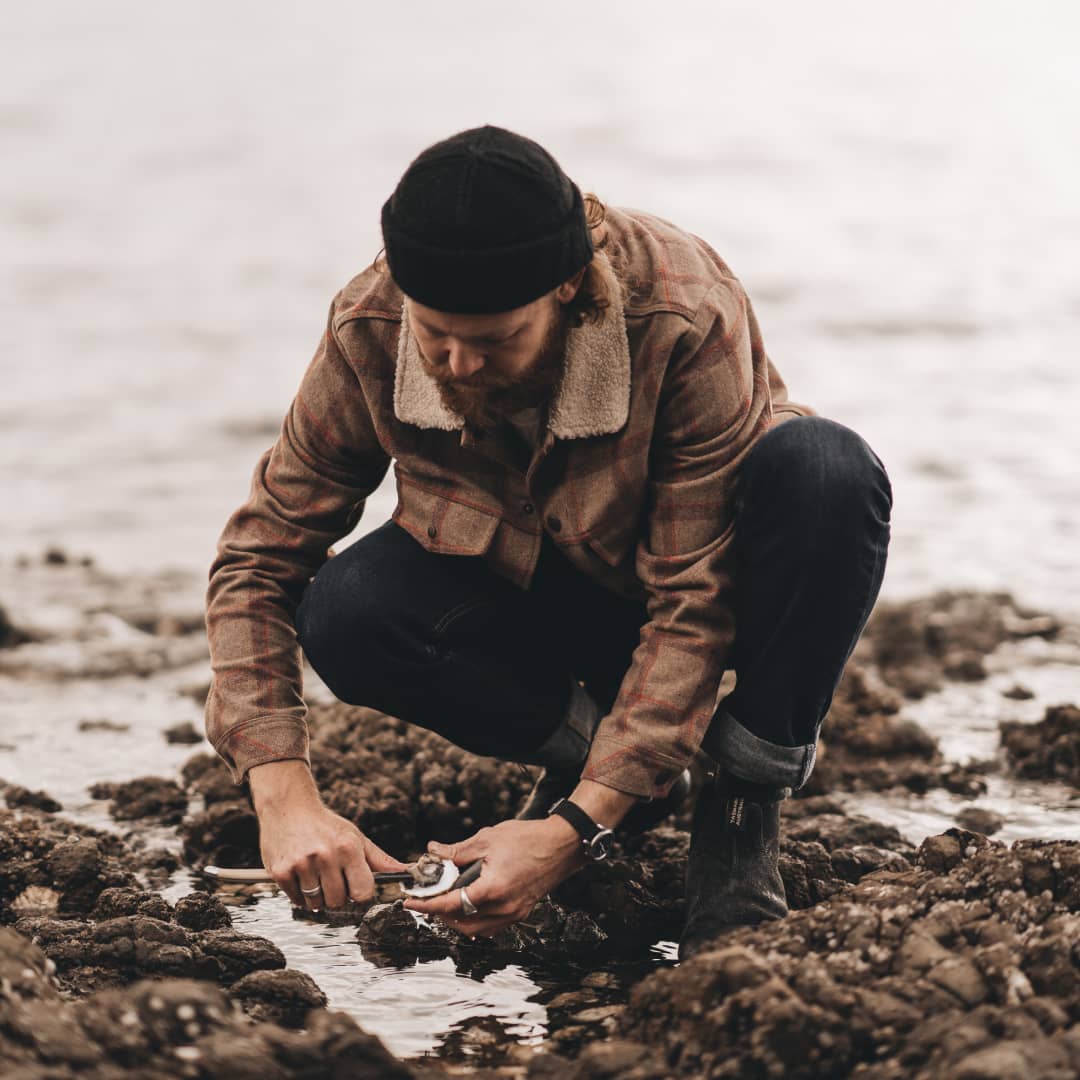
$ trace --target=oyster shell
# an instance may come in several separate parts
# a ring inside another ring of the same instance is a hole
[[[51,888],[44,886],[30,885],[11,902],[10,908],[19,915],[45,915],[55,913],[59,906],[60,894]]]

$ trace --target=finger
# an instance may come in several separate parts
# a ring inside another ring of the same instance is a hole
[[[429,915],[462,917],[463,913],[460,897],[460,889],[435,897],[421,899],[413,898],[407,899],[404,904],[405,909]]]
[[[296,880],[302,897],[300,906],[312,912],[319,912],[323,905],[322,890],[318,872],[313,864],[304,867],[296,872]]]
[[[323,906],[332,909],[339,909],[344,907],[346,903],[346,883],[340,858],[332,853],[319,860],[318,876],[322,889],[322,896]]]
[[[373,871],[400,871],[407,869],[407,864],[403,863],[391,856],[368,838],[364,836],[363,847],[367,866]]]
[[[434,897],[422,899],[410,898],[404,904],[406,909],[432,915],[456,917],[461,918],[464,914],[462,903],[462,889],[455,889],[450,892]],[[468,896],[473,905],[478,908],[486,904],[490,904],[497,899],[490,894],[492,890],[481,887],[482,877],[475,882],[467,886]]]
[[[428,844],[428,852],[444,859],[449,859],[459,866],[463,866],[482,858],[486,855],[489,841],[489,829],[482,829],[471,837],[455,844],[447,845],[433,841]]]
[[[365,902],[375,896],[375,884],[371,869],[362,849],[356,848],[348,857],[344,865],[343,870],[348,890],[348,898],[354,902]]]
[[[288,897],[293,907],[298,908],[305,907],[304,899],[298,888],[296,875],[290,870],[286,872],[272,872],[275,883]]]

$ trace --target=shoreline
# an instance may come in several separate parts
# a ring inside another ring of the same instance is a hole
[[[956,592],[878,605],[834,699],[818,768],[807,789],[786,803],[782,871],[793,914],[773,926],[734,931],[701,958],[672,967],[664,945],[680,932],[687,813],[626,846],[612,860],[573,877],[523,925],[481,944],[415,921],[392,902],[330,918],[293,917],[273,888],[213,896],[190,872],[203,862],[257,862],[257,824],[245,799],[201,739],[198,700],[205,693],[206,641],[181,574],[118,578],[72,560],[41,560],[23,566],[25,593],[41,598],[37,620],[8,616],[17,642],[0,650],[0,683],[15,721],[0,739],[4,847],[0,883],[0,965],[19,962],[38,973],[8,1004],[34,1018],[60,1009],[92,1069],[128,1065],[90,1020],[114,996],[149,1025],[147,977],[202,981],[151,984],[203,1018],[213,1007],[229,1018],[170,1035],[130,1073],[152,1064],[166,1075],[217,1075],[208,1064],[226,1031],[244,1061],[261,1061],[287,1032],[298,1062],[327,1054],[328,1033],[363,1047],[375,1075],[419,1075],[498,1068],[501,1075],[659,1077],[753,1068],[802,1076],[843,1076],[859,1064],[884,1078],[903,1066],[973,1070],[984,1055],[1006,1063],[1018,1037],[1035,1062],[1071,1061],[1075,1003],[1044,970],[1047,956],[1065,951],[1080,928],[1080,896],[1055,867],[1080,860],[1080,770],[1069,765],[1080,738],[1076,701],[1046,700],[1080,668],[1080,628],[1015,604],[1005,594]],[[313,767],[327,803],[402,857],[418,853],[428,839],[456,839],[513,811],[529,784],[522,772],[375,713],[338,704],[315,692],[311,715]],[[1003,730],[1012,754],[960,762],[948,738],[951,711],[984,710],[969,739],[986,749],[999,711],[1024,723]],[[0,1060],[31,1066],[66,1060],[28,1020],[30,1036],[12,1041],[0,1026]],[[390,1025],[425,1007],[428,1044],[391,1026],[383,1036],[408,1054],[400,1065],[356,1024],[370,1014]],[[922,800],[955,817],[950,829],[919,837],[886,818]],[[1075,839],[1007,843],[1017,790],[1030,793],[1034,829]],[[420,998],[433,991],[451,1001],[465,979],[476,995],[453,1017]],[[29,770],[26,750],[64,744],[54,769]],[[829,1033],[830,1044],[803,1045],[791,1032],[812,1028]],[[971,1033],[960,1057],[941,1017]],[[386,995],[369,1009],[350,981],[368,985],[371,1002],[381,978]],[[738,1009],[756,1017],[757,1036],[731,1024]],[[92,688],[99,693],[85,716],[67,711]],[[42,911],[11,907],[32,886]],[[996,1034],[990,1014],[1008,1017],[1015,1037]],[[882,1040],[880,1008],[887,997],[892,1034]],[[334,971],[355,957],[356,979],[340,980]],[[35,720],[20,727],[16,689]],[[292,954],[317,965],[306,972],[293,965]],[[707,1013],[692,1004],[710,986]]]

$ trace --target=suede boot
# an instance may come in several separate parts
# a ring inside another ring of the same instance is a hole
[[[785,893],[778,866],[780,827],[780,803],[791,790],[750,783],[723,772],[702,788],[694,814],[686,880],[687,922],[678,950],[681,961],[708,947],[724,930],[780,918],[787,914]]]

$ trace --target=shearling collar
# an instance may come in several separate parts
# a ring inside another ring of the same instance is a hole
[[[548,427],[553,436],[564,439],[581,438],[613,433],[621,429],[628,419],[630,395],[630,355],[619,283],[607,258],[600,252],[598,256],[601,272],[608,278],[610,302],[600,323],[588,323],[569,332],[564,370],[549,410]],[[464,428],[464,419],[443,404],[435,381],[427,372],[410,329],[407,298],[403,305],[395,379],[394,410],[398,419],[416,426],[450,431]]]

